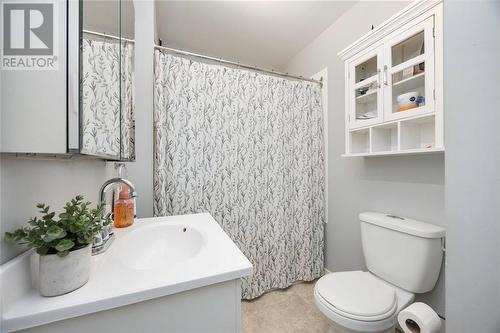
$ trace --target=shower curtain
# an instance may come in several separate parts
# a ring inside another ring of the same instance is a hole
[[[84,38],[82,42],[82,121],[82,143],[81,152],[84,153],[108,156],[119,156],[130,159],[134,158],[135,129],[134,116],[134,87],[133,82],[134,44],[123,40],[121,44],[116,42],[100,41]]]
[[[323,124],[320,87],[315,83],[280,78],[249,71],[198,62],[157,51],[155,52],[154,113],[155,144],[154,205],[154,216],[209,212],[253,264],[254,273],[242,281],[242,298],[252,299],[271,289],[288,287],[296,281],[313,280],[323,273],[324,219],[324,157]]]

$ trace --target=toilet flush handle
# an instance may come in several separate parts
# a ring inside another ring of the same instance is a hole
[[[385,215],[388,217],[395,219],[405,220],[405,218],[395,215]]]

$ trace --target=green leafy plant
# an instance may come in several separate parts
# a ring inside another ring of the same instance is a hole
[[[69,252],[83,248],[92,243],[94,238],[102,229],[102,228],[110,223],[109,218],[101,222],[102,214],[104,210],[104,205],[100,204],[94,209],[90,209],[91,202],[85,202],[83,196],[78,195],[73,199],[65,204],[63,213],[59,214],[57,219],[55,211],[50,212],[50,208],[47,204],[40,203],[36,206],[41,214],[41,218],[33,217],[28,221],[29,227],[20,228],[12,232],[6,232],[5,237],[27,246],[31,248],[35,248],[37,253],[41,255],[53,254],[57,254],[62,257],[66,256]]]

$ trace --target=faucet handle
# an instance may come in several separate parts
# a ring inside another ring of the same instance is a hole
[[[104,242],[108,241],[107,240],[110,236],[109,229],[109,225],[104,225],[105,219],[103,219],[101,220],[102,228],[100,232],[100,233]]]
[[[108,236],[112,236],[114,234],[112,226],[113,222],[112,218],[111,220],[112,212],[109,212],[102,218],[101,223],[105,224],[104,223],[108,221],[109,221],[109,224],[104,226],[103,227],[102,232],[108,234]]]
[[[101,246],[104,242],[103,238],[101,233],[99,233],[94,236],[93,247],[96,247]]]

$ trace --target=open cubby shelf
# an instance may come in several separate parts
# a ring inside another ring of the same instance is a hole
[[[426,115],[377,125],[367,128],[352,130],[349,133],[349,152],[342,156],[357,156],[392,155],[406,154],[429,153],[435,153],[444,151],[444,147],[436,145],[436,135],[435,114]]]

